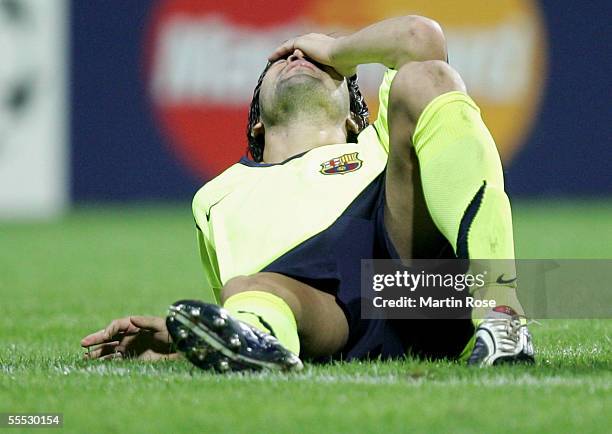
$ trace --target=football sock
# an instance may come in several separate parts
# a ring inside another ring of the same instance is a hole
[[[300,345],[295,318],[290,308],[284,300],[277,296],[263,291],[245,291],[232,296],[225,301],[224,306],[234,318],[250,325],[276,337],[281,344],[287,349],[297,355],[299,355]]]
[[[475,274],[486,270],[484,286],[472,291],[475,298],[495,300],[497,305],[507,305],[519,313],[524,313],[516,296],[516,278],[511,210],[509,201],[505,192],[501,161],[493,138],[482,120],[479,109],[473,100],[463,92],[454,91],[438,96],[425,108],[418,121],[413,138],[413,143],[419,162],[423,189],[428,209],[436,226],[453,246],[457,257],[470,259],[471,272]],[[477,326],[491,309],[487,307],[476,309],[471,314]]]

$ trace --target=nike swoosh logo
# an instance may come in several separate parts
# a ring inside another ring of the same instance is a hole
[[[503,279],[504,275],[505,274],[503,274],[499,276],[496,281],[499,284],[509,284],[515,282],[517,279],[517,277],[515,277],[511,279]]]

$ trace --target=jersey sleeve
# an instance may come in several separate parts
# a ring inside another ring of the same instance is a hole
[[[194,199],[193,204],[193,211],[196,224],[197,236],[198,243],[201,261],[204,269],[205,284],[210,291],[215,302],[220,303],[220,298],[221,284],[219,268],[216,251],[213,238],[208,220],[206,216],[207,208],[207,204],[201,193],[198,193]]]
[[[389,94],[392,81],[397,71],[391,69],[387,69],[383,77],[383,79],[379,89],[379,106],[377,119],[373,124],[381,144],[387,153],[389,152],[389,140],[388,117],[388,106]]]

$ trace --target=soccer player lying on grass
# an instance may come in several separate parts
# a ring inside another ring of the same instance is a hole
[[[534,361],[530,335],[518,314],[522,312],[516,297],[513,260],[479,290],[498,303],[494,310],[474,313],[475,320],[410,320],[362,319],[360,308],[360,259],[365,258],[441,258],[514,259],[510,203],[504,191],[502,169],[496,146],[462,80],[448,63],[444,36],[438,24],[424,17],[408,16],[381,21],[343,38],[313,33],[286,41],[272,54],[253,94],[247,134],[251,159],[244,158],[204,186],[195,196],[193,206],[202,260],[208,285],[221,306],[183,299],[172,306],[167,319],[134,317],[113,321],[106,329],[83,339],[82,346],[101,344],[88,357],[142,356],[153,359],[176,348],[198,367],[220,371],[264,368],[300,369],[301,358],[320,360],[400,357],[408,353],[433,358],[467,359],[470,364],[487,365],[503,361]],[[379,62],[388,68],[379,90],[380,106],[377,121],[368,126],[368,110],[356,84],[356,66]]]

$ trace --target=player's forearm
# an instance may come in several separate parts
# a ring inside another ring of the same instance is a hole
[[[332,51],[334,63],[344,65],[350,69],[360,64],[375,63],[380,63],[390,68],[397,69],[407,62],[414,61],[437,60],[447,60],[445,39],[441,28],[435,21],[419,16],[404,16],[389,19],[375,23],[352,34],[338,39]]]

